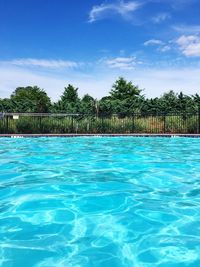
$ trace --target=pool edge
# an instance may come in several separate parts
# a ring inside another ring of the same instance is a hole
[[[0,138],[3,137],[18,138],[33,137],[31,138],[42,137],[183,137],[200,138],[200,134],[156,134],[140,133],[136,134],[132,133],[133,134],[0,134]]]

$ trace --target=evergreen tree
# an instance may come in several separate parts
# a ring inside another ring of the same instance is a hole
[[[114,112],[123,116],[139,111],[139,108],[143,100],[143,96],[140,95],[141,91],[143,91],[138,88],[138,86],[133,85],[132,82],[127,82],[124,78],[120,77],[113,85],[110,94],[111,99],[112,103],[112,107],[114,108]]]
[[[93,97],[88,94],[86,94],[86,96],[85,94],[81,100],[80,105],[80,113],[85,114],[91,114],[95,115],[97,111],[96,108],[96,101]]]
[[[74,113],[75,113],[79,112],[80,106],[80,100],[78,96],[78,88],[76,88],[73,86],[69,84],[68,86],[64,88],[64,91],[62,95],[60,100],[56,103],[54,105],[53,109],[57,112]]]

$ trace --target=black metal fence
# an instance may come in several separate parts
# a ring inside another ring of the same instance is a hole
[[[74,134],[76,133],[81,134],[100,134],[106,133],[115,134],[144,133],[183,133],[195,134],[200,133],[200,112],[194,113],[182,113],[160,114],[133,114],[126,116],[123,115],[101,116],[78,114],[62,114],[28,113],[10,113],[0,114],[0,134],[59,134],[65,133]]]

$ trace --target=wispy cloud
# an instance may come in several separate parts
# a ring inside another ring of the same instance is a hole
[[[138,63],[135,57],[117,57],[112,59],[106,60],[105,61],[106,65],[110,68],[115,69],[127,70],[131,70],[135,68],[135,67],[139,62]]]
[[[124,19],[130,19],[133,12],[140,8],[142,4],[138,2],[135,1],[125,2],[122,0],[114,3],[110,3],[110,4],[103,3],[100,5],[93,6],[89,14],[89,20],[87,20],[91,23],[102,19],[111,15],[118,15],[122,17]]]
[[[158,39],[151,39],[145,42],[144,43],[145,46],[156,45],[163,45],[164,43],[164,42]]]
[[[167,52],[171,50],[171,47],[168,45],[163,45],[165,46],[161,46],[159,49],[160,52]]]
[[[178,44],[179,48],[184,55],[188,57],[200,57],[200,36],[195,35],[191,35],[185,36],[187,35],[183,35],[177,39],[176,42]]]
[[[156,15],[157,16],[152,17],[152,21],[157,24],[161,23],[171,18],[171,15],[168,13],[160,13]]]
[[[188,7],[189,6],[193,5],[194,3],[200,1],[198,0],[144,0],[147,2],[161,4],[167,4],[173,8],[173,9],[177,10],[181,10]]]
[[[170,43],[166,43],[161,40],[157,39],[151,39],[145,42],[144,43],[145,46],[155,46],[159,47],[156,49],[161,52],[166,52],[170,50],[171,50],[171,46],[168,44]]]
[[[1,63],[18,66],[25,67],[37,67],[54,69],[63,68],[75,68],[79,67],[82,63],[78,63],[74,61],[56,60],[39,59],[29,58],[23,58],[19,59],[15,59],[13,60],[0,62]]]
[[[187,34],[196,34],[200,33],[200,25],[173,25],[172,28],[173,29],[178,32],[180,33]]]

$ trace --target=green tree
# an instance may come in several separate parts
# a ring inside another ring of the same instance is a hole
[[[110,93],[111,101],[113,102],[112,105],[114,108],[114,112],[115,112],[122,115],[132,114],[131,113],[139,111],[142,102],[144,98],[141,94],[141,90],[136,86],[131,83],[133,82],[127,82],[124,78],[120,77],[113,85]]]
[[[55,110],[53,111],[60,112],[71,113],[75,113],[79,112],[80,104],[80,100],[78,96],[78,88],[76,88],[73,86],[69,84],[68,86],[64,88],[64,91],[62,95],[61,94],[61,98],[56,104],[55,102],[53,109]]]
[[[110,116],[115,113],[121,116],[131,115],[134,112],[140,112],[143,114],[149,113],[153,114],[164,113],[173,113],[177,112],[188,113],[193,113],[197,111],[200,106],[200,97],[198,94],[191,96],[186,95],[181,92],[178,94],[171,90],[159,97],[149,99],[141,95],[141,90],[131,82],[127,81],[121,77],[115,81],[109,94],[98,101],[89,95],[87,93],[81,100],[78,95],[78,89],[71,85],[70,84],[65,88],[60,100],[52,105],[50,99],[45,91],[36,86],[18,87],[12,94],[10,98],[0,99],[0,112],[59,112],[72,113],[95,114]]]
[[[192,97],[185,95],[181,92],[178,95],[178,104],[177,102],[178,108],[177,107],[178,111],[179,112],[183,112],[187,113],[185,112],[191,113],[195,111],[195,102]]]
[[[159,98],[152,98],[150,99],[144,99],[141,105],[141,113],[144,114],[159,114],[157,113],[162,112],[162,107],[161,102]]]
[[[5,99],[0,99],[0,112],[13,112],[13,108],[14,109],[12,101],[8,98],[3,98]]]
[[[104,97],[99,101],[98,106],[98,112],[100,116],[111,116],[114,112],[115,108],[114,110],[114,102],[112,100],[111,96],[107,96],[105,97]]]
[[[160,99],[160,107],[162,112],[165,113],[177,112],[178,100],[177,94],[172,90],[171,90],[168,92],[163,94]]]
[[[47,95],[45,91],[36,86],[32,87],[33,86],[29,86],[27,87],[19,87],[12,93],[10,98],[13,108],[13,112],[38,112],[42,113],[49,112],[49,110],[51,103],[50,99]]]
[[[65,103],[74,103],[78,101],[79,101],[78,94],[78,88],[76,88],[72,85],[69,84],[68,87],[63,88],[65,89],[61,97],[61,101]]]
[[[196,94],[192,96],[192,97],[194,104],[196,112],[198,110],[200,110],[200,95],[198,94]]]
[[[93,97],[88,94],[86,94],[86,96],[85,94],[81,100],[80,105],[80,113],[85,114],[91,114],[95,115],[96,113],[96,101]]]
[[[138,86],[135,86],[131,83],[133,82],[128,82],[122,77],[120,77],[113,85],[111,90],[110,95],[113,99],[123,100],[131,97],[132,98],[138,97],[140,94],[142,90],[139,89]]]

